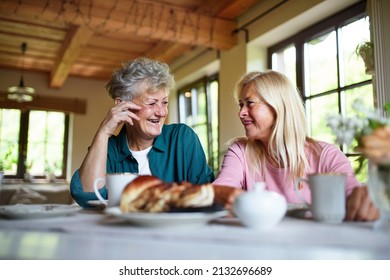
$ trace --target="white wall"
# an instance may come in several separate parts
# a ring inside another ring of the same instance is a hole
[[[247,58],[247,54],[245,41],[241,38],[240,43],[235,47],[228,51],[221,52],[220,57],[220,61],[219,80],[220,84],[219,89],[219,98],[220,102],[219,107],[219,142],[220,150],[223,154],[226,148],[225,143],[229,140],[235,137],[244,135],[243,127],[238,117],[238,107],[233,95],[235,86],[240,77],[244,75],[247,71],[246,64]]]

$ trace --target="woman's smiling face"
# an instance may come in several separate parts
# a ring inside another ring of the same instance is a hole
[[[267,143],[271,133],[275,120],[275,115],[271,107],[259,96],[253,83],[250,83],[245,86],[241,92],[239,101],[239,105],[240,109],[238,115],[241,121],[244,126],[245,132],[247,137],[251,139],[257,139],[265,143]]]
[[[148,92],[143,93],[132,101],[142,108],[134,113],[141,119],[139,121],[135,122],[134,127],[137,132],[138,136],[146,140],[151,140],[155,138],[161,134],[163,125],[165,121],[166,117],[168,113],[168,90],[164,89],[158,89],[152,93]]]

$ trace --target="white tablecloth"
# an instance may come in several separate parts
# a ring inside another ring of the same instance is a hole
[[[83,210],[71,216],[40,219],[12,220],[0,219],[0,258],[7,259],[27,259],[31,258],[44,259],[390,259],[390,233],[381,232],[373,230],[373,223],[347,222],[340,224],[329,224],[319,223],[309,219],[301,219],[290,217],[286,217],[273,229],[266,231],[258,231],[242,226],[236,218],[221,218],[203,227],[165,228],[150,228],[138,227],[114,217],[106,216],[103,212]]]

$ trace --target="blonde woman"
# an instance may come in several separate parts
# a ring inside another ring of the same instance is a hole
[[[249,72],[237,84],[235,95],[239,105],[239,111],[238,115],[244,127],[246,137],[237,138],[232,141],[226,154],[220,171],[214,184],[231,186],[249,191],[256,181],[265,181],[268,189],[282,194],[286,199],[288,203],[301,203],[294,190],[294,180],[309,173],[337,172],[347,174],[347,185],[346,189],[347,201],[347,220],[373,220],[378,219],[379,213],[369,199],[366,187],[361,187],[355,176],[349,161],[339,148],[333,145],[315,140],[307,136],[307,125],[304,107],[301,97],[287,77],[275,71]],[[310,191],[307,185],[302,184],[302,193],[306,200],[310,202]]]

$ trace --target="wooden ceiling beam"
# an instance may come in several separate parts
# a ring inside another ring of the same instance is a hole
[[[176,57],[177,57],[179,53],[180,55],[186,52],[192,48],[192,46],[187,44],[176,44],[169,42],[162,42],[158,44],[153,48],[153,49],[147,52],[147,55],[155,58],[159,60],[164,62],[169,63]]]
[[[184,54],[195,47],[183,44],[175,44],[170,48],[166,50],[167,51],[160,53],[162,54],[156,56],[156,58],[169,64],[172,61],[177,57],[180,55]]]
[[[64,41],[61,52],[58,56],[55,64],[51,74],[50,87],[57,88],[62,87],[70,72],[72,66],[78,57],[81,50],[86,45],[93,34],[93,31],[88,28],[71,25],[68,31],[67,37]]]
[[[173,5],[152,2],[112,1],[96,1],[66,2],[67,5],[61,6],[62,1],[56,1],[52,2],[47,6],[45,1],[23,1],[21,6],[17,1],[2,0],[0,3],[0,14],[6,10],[13,11],[14,16],[18,17],[31,18],[49,22],[56,21],[61,21],[70,23],[75,25],[84,26],[92,30],[97,34],[119,33],[129,36],[138,36],[153,39],[200,46],[217,49],[225,50],[229,49],[237,44],[237,37],[233,32],[237,27],[235,21],[193,12]],[[90,7],[89,3],[96,4]],[[77,7],[75,3],[80,3]]]
[[[72,98],[58,96],[34,95],[32,102],[27,102],[19,103],[15,101],[7,99],[8,92],[0,91],[0,108],[20,109],[23,110],[27,109],[32,110],[47,110],[63,112],[72,113],[82,114],[86,114],[87,104],[86,99]]]
[[[236,18],[250,7],[251,7],[258,2],[260,1],[256,0],[231,0],[218,14],[218,16],[224,18]]]

